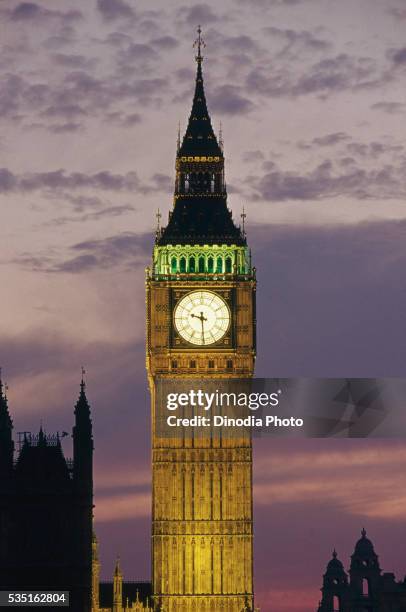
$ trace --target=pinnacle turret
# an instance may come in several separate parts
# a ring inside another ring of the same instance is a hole
[[[0,432],[7,430],[11,431],[13,426],[11,417],[10,416],[8,408],[8,403],[5,384],[3,385],[1,374],[1,367],[0,370]]]
[[[85,371],[82,367],[82,377],[80,385],[80,394],[74,410],[75,418],[75,424],[73,430],[74,471],[74,479],[77,485],[85,493],[92,495],[92,474],[93,452],[92,423],[90,409],[86,394],[86,386],[84,378]]]
[[[12,437],[13,424],[8,409],[8,403],[5,386],[3,384],[1,376],[1,367],[0,370],[0,478],[6,478],[10,476],[13,468],[14,450],[14,443]]]

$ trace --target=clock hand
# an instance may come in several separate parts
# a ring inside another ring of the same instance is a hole
[[[202,329],[202,340],[203,344],[205,343],[204,336],[204,321],[207,321],[207,319],[204,315],[202,310],[200,313],[200,316],[194,315],[196,314],[191,313],[191,317],[199,319],[201,321]]]
[[[200,315],[200,319],[202,327],[202,341],[203,345],[205,344],[204,331],[204,321],[207,321],[207,318],[205,318],[202,311],[201,311]]]
[[[192,313],[191,316],[191,317],[199,319],[201,322],[206,321],[207,321],[207,320],[206,316],[205,318],[202,311],[200,314],[200,316],[198,316]]]

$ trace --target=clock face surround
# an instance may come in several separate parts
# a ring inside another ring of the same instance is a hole
[[[200,290],[195,290],[183,296],[176,305],[174,312],[174,322],[175,328],[179,335],[186,341],[191,344],[201,346],[208,346],[218,342],[225,336],[229,328],[231,319],[229,307],[222,297],[212,291]]]

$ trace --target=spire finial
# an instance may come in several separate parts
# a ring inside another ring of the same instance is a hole
[[[121,576],[121,568],[120,559],[120,555],[117,555],[116,559],[115,570],[115,575],[117,576]]]
[[[178,154],[180,149],[181,143],[181,125],[179,120],[178,127],[177,144],[177,152]]]
[[[85,378],[86,371],[83,365],[81,368],[81,384],[80,382],[81,391],[84,392],[86,387]]]
[[[337,552],[335,548],[334,547],[333,554],[333,558],[336,559],[337,557]]]
[[[245,232],[245,220],[247,216],[247,214],[245,212],[245,208],[243,205],[243,211],[241,215],[242,223],[242,233],[245,238],[246,233]]]
[[[361,532],[362,537],[365,538],[366,536],[366,531],[364,527]]]
[[[201,53],[202,50],[206,45],[201,35],[202,31],[201,26],[199,25],[197,30],[198,34],[198,37],[194,43],[194,48],[197,48],[197,54],[195,57],[196,61],[197,61],[199,65],[203,60],[204,59]]]
[[[224,150],[224,145],[223,134],[222,127],[222,123],[220,120],[219,137],[219,145],[221,149],[222,153]]]
[[[157,222],[157,231],[156,229],[157,236],[160,232],[160,228],[161,230],[160,224],[160,220],[161,222],[162,215],[159,208],[156,214]]]

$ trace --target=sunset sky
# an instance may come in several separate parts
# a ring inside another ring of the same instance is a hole
[[[258,376],[404,376],[406,359],[406,205],[406,9],[403,0],[231,0],[200,3],[171,0],[50,0],[30,2],[0,1],[0,361],[7,381],[15,431],[38,430],[41,420],[48,431],[71,429],[82,363],[86,367],[87,389],[93,417],[95,441],[96,530],[100,543],[103,577],[109,578],[118,553],[127,579],[150,579],[150,513],[149,404],[145,370],[144,268],[150,260],[158,207],[166,221],[172,200],[178,121],[184,129],[190,111],[195,71],[193,44],[199,22],[207,45],[203,67],[209,108],[216,131],[223,123],[229,203],[237,224],[244,204],[248,236],[258,274]],[[322,576],[334,546],[346,568],[363,526],[374,543],[384,570],[405,576],[406,501],[405,440],[267,440],[255,442],[256,593],[261,612],[311,612],[317,609]]]

